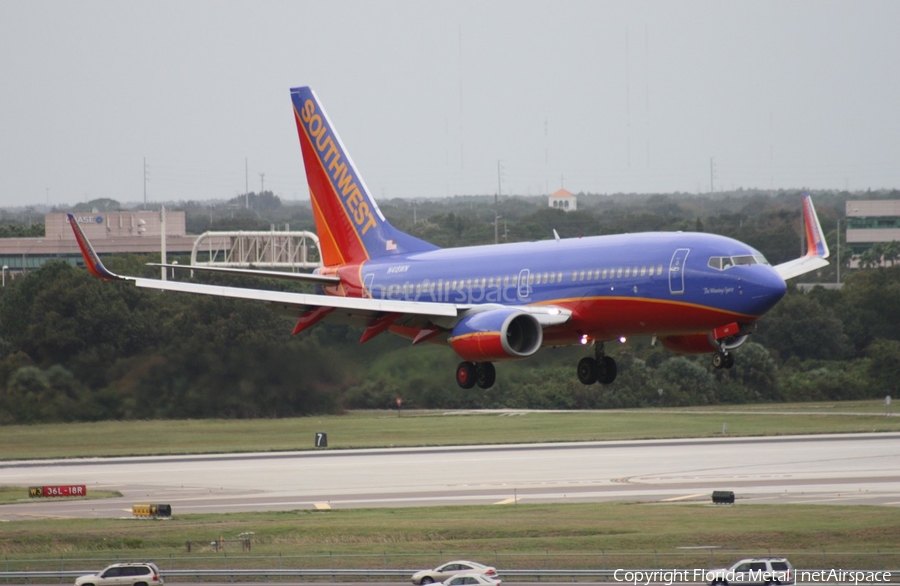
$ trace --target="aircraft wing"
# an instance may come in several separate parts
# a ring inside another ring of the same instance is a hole
[[[807,246],[807,253],[802,257],[774,266],[779,275],[785,280],[810,272],[828,265],[827,259],[830,253],[826,242],[812,201],[809,194],[803,194],[803,211],[805,223]]]
[[[774,267],[781,277],[785,280],[796,277],[823,267],[828,266],[829,262],[824,257],[812,256],[805,256],[800,258],[777,265]]]
[[[103,279],[128,281],[139,287],[267,302],[278,308],[291,310],[295,315],[300,313],[300,319],[293,333],[298,333],[332,313],[370,321],[366,331],[372,330],[371,335],[363,334],[365,340],[395,324],[422,329],[432,324],[448,330],[460,319],[470,313],[484,311],[500,306],[488,305],[474,305],[351,297],[276,291],[144,278],[118,275],[104,266],[71,213],[69,219],[89,272]],[[571,311],[551,306],[516,306],[515,309],[532,314],[543,327],[561,324],[570,319]],[[193,270],[212,270],[216,272],[285,278],[286,273],[217,267],[150,263],[154,265]],[[337,283],[340,278],[321,275],[303,275],[322,283]]]
[[[307,273],[295,273],[283,271],[275,271],[200,265],[185,265],[165,263],[147,263],[148,266],[161,267],[175,269],[195,271],[216,272],[226,274],[264,277],[322,284],[338,284],[341,278],[332,276]]]

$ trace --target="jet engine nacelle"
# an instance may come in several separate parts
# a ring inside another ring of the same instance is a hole
[[[461,319],[452,330],[448,342],[459,357],[466,361],[481,362],[522,358],[533,354],[541,347],[543,336],[542,328],[534,316],[514,309],[494,309],[468,315]]]
[[[680,354],[708,354],[720,351],[720,344],[708,334],[692,334],[690,335],[681,335],[664,337],[660,338],[660,342],[670,351]],[[748,337],[748,334],[743,334],[730,337],[724,339],[724,348],[727,350],[735,349],[744,343]]]

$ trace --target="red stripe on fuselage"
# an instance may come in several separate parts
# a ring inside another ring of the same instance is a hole
[[[598,340],[608,340],[623,336],[669,335],[695,333],[699,331],[708,330],[733,322],[752,323],[759,316],[751,316],[688,303],[650,299],[615,297],[598,297],[586,299],[570,299],[541,303],[566,308],[573,312],[572,319],[566,324],[545,329],[543,346],[578,343],[582,334]]]

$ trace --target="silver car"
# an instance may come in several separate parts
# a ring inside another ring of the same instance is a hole
[[[792,565],[784,558],[752,558],[739,561],[726,568],[707,570],[706,579],[710,586],[729,586],[729,584],[738,584],[742,586],[757,586],[790,585],[795,584],[795,576]]]
[[[442,582],[442,586],[500,586],[502,580],[476,572],[467,572],[454,575]]]
[[[164,581],[157,566],[150,562],[140,562],[136,563],[121,563],[113,564],[97,574],[92,574],[79,577],[75,581],[75,586],[164,586]]]
[[[411,579],[412,584],[417,585],[426,585],[444,581],[453,576],[461,573],[476,574],[480,574],[496,580],[498,576],[496,569],[493,567],[471,561],[463,560],[455,560],[443,564],[433,569],[419,571],[414,574]]]

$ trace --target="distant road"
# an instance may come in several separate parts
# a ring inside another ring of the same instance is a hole
[[[712,490],[733,490],[738,503],[803,503],[900,505],[900,433],[600,442],[293,452],[6,462],[0,464],[0,484],[30,486],[85,483],[90,490],[105,489],[121,491],[123,498],[82,501],[42,499],[0,506],[0,520],[57,517],[129,517],[132,503],[170,504],[175,514],[320,508],[397,507],[467,504],[502,504],[593,501],[709,502]]]

